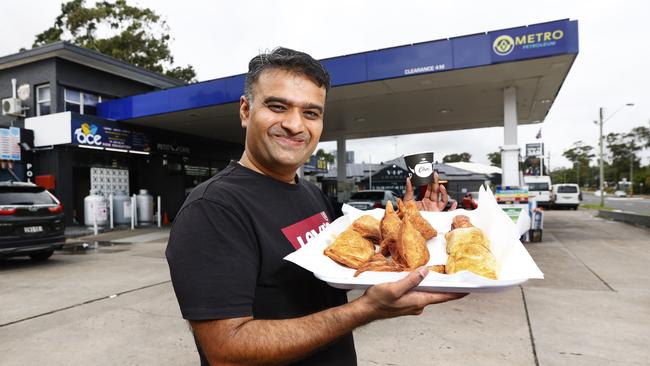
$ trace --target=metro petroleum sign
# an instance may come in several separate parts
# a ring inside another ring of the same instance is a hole
[[[499,62],[526,58],[537,57],[563,53],[567,51],[566,28],[567,22],[551,22],[528,27],[522,27],[493,32],[490,33],[492,50],[492,62]]]

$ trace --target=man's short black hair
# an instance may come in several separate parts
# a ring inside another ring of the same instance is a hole
[[[245,81],[245,95],[247,99],[252,100],[252,85],[256,82],[263,71],[270,69],[281,69],[297,73],[305,76],[311,79],[320,87],[324,86],[327,92],[330,88],[330,75],[320,62],[306,53],[282,47],[277,47],[269,53],[263,53],[251,59]]]

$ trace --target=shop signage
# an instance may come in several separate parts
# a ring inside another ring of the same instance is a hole
[[[9,128],[0,128],[0,160],[8,160],[17,161],[21,160],[20,139],[20,128],[16,127],[11,127]]]
[[[557,22],[547,23],[526,27],[521,27],[498,31],[490,32],[490,43],[492,47],[492,62],[500,62],[521,59],[539,57],[566,52],[568,43],[567,38],[567,22]]]
[[[190,147],[181,145],[162,143],[157,143],[156,146],[156,150],[160,152],[165,152],[172,153],[189,155],[190,153]]]
[[[530,144],[526,144],[526,156],[529,157],[534,157],[543,156],[544,154],[544,144],[542,143],[532,143]]]
[[[78,145],[86,145],[96,147],[148,152],[152,149],[149,137],[144,133],[138,132],[106,123],[101,123],[97,121],[84,120],[82,115],[77,118],[72,118],[71,125],[72,143]]]

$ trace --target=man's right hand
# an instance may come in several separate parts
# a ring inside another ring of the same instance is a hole
[[[381,284],[373,286],[367,289],[364,295],[357,300],[371,320],[386,319],[406,315],[418,315],[422,313],[425,307],[432,304],[441,303],[461,298],[467,295],[466,293],[432,293],[416,291],[412,291],[413,288],[417,287],[426,276],[429,271],[425,266],[411,272],[404,278],[394,282]]]

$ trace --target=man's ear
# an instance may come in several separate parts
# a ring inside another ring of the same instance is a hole
[[[250,115],[250,110],[251,106],[249,100],[245,97],[247,96],[242,95],[240,98],[240,108],[239,113],[240,115],[241,125],[243,128],[247,128],[248,122]]]

